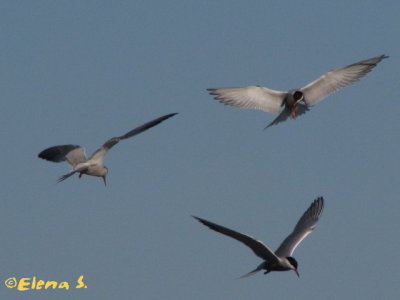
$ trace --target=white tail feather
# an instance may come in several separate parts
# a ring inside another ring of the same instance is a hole
[[[245,274],[238,278],[240,279],[248,277],[255,274],[256,273],[263,269],[263,264],[260,265],[255,269],[251,271],[250,272]]]

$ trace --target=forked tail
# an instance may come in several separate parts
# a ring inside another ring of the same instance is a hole
[[[263,263],[261,264],[257,267],[257,268],[253,270],[248,273],[245,274],[238,278],[240,279],[251,276],[252,275],[253,275],[263,269],[264,269],[264,263]]]

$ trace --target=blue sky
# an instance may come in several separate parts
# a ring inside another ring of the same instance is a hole
[[[277,1],[80,1],[3,1],[0,5],[0,75],[2,156],[0,225],[2,241],[0,250],[1,282],[11,277],[74,282],[82,274],[88,289],[18,291],[0,286],[1,299],[241,299],[395,299],[399,294],[399,162],[399,105],[398,78],[400,43],[398,37],[400,3],[396,1]],[[204,89],[212,87],[263,85],[280,91],[301,87],[328,71],[381,54],[390,56],[359,82],[336,93],[314,107],[306,115],[263,131],[274,116],[259,111],[237,109],[218,104]],[[326,198],[325,210],[314,232],[296,249],[294,256],[299,263],[300,279],[292,272],[261,274],[242,280],[235,279],[262,261],[240,243],[206,228],[189,216],[196,215],[256,237],[275,249],[291,230],[303,212],[318,195]],[[84,146],[89,154],[110,137],[117,136],[156,117],[179,111],[177,116],[130,140],[123,141],[112,149],[104,161],[110,170],[106,188],[99,178],[74,176],[57,185],[56,178],[68,171],[67,165],[50,163],[36,158],[39,152],[49,146],[72,143]]]

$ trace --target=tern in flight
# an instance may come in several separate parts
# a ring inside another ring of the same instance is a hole
[[[274,90],[260,86],[235,87],[221,88],[211,88],[207,89],[212,96],[217,100],[226,105],[242,108],[247,108],[263,110],[269,113],[279,114],[266,128],[284,121],[290,117],[294,118],[305,113],[312,106],[316,104],[332,93],[345,87],[357,81],[373,69],[380,61],[388,56],[383,55],[365,60],[334,70],[329,71],[314,81],[302,88],[298,89],[294,89],[286,92]]]
[[[198,217],[192,216],[206,226],[213,230],[235,239],[241,242],[250,248],[258,256],[264,260],[259,266],[250,272],[240,277],[241,278],[247,277],[254,274],[259,271],[264,269],[266,274],[272,271],[284,271],[293,270],[299,278],[298,263],[292,256],[293,252],[299,244],[306,236],[312,232],[322,212],[324,204],[324,199],[318,196],[304,213],[296,225],[293,231],[281,244],[278,249],[274,252],[261,242],[250,236],[240,233]]]
[[[149,129],[150,128],[159,124],[165,120],[177,114],[178,113],[171,113],[163,116],[146,123],[132,130],[121,136],[112,138],[107,141],[88,158],[86,157],[84,148],[77,145],[61,145],[48,148],[39,153],[37,157],[54,162],[58,162],[67,161],[72,170],[58,179],[58,183],[68,178],[74,174],[79,172],[79,179],[84,174],[93,176],[102,177],[102,178],[106,186],[106,176],[108,172],[108,168],[103,165],[103,161],[106,154],[112,147],[122,140],[130,138]]]

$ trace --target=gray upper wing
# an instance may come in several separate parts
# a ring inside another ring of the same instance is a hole
[[[119,137],[116,138],[120,140],[121,140],[129,138],[142,132],[147,130],[176,115],[178,113],[172,113],[160,117],[146,123],[134,129]]]
[[[273,261],[277,261],[278,259],[274,253],[265,245],[260,241],[257,240],[250,236],[240,233],[219,225],[198,217],[192,216],[206,226],[213,230],[228,236],[237,240],[241,242],[250,248],[251,248],[254,253],[261,258],[265,260]]]
[[[75,145],[57,145],[59,146],[54,146],[46,149],[39,153],[38,157],[49,161],[56,162],[60,162],[67,161],[72,168],[78,164],[86,161],[87,159],[85,155],[84,150],[81,146]]]
[[[328,72],[323,75],[314,81],[305,86],[301,90],[304,94],[305,101],[308,106],[314,105],[332,93],[353,83],[357,81],[364,76],[369,72],[383,59],[389,56],[382,55],[369,59],[365,60],[334,70]]]
[[[108,150],[110,149],[120,141],[132,137],[157,125],[169,118],[170,118],[176,115],[178,113],[171,113],[173,114],[168,114],[148,122],[132,130],[121,136],[112,138],[106,141],[99,149],[95,151],[89,159],[90,160],[103,160],[104,157]]]
[[[282,257],[287,257],[292,255],[295,249],[299,244],[307,235],[311,233],[315,226],[323,210],[324,204],[324,198],[320,197],[313,201],[313,202],[299,220],[294,229],[292,233],[284,240],[276,251],[276,255]]]
[[[287,93],[266,88],[267,87],[255,86],[249,86],[247,87],[239,87],[217,88],[211,88],[207,89],[214,98],[224,104],[241,108],[259,109],[267,112],[276,114],[280,112],[281,107]]]

